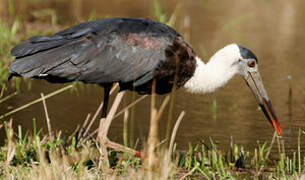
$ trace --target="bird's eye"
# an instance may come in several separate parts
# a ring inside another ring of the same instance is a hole
[[[253,61],[249,61],[248,64],[249,67],[254,67],[255,66],[255,62]]]

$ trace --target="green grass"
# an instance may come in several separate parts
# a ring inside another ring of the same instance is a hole
[[[20,24],[18,20],[16,20],[10,25],[9,25],[0,18],[0,83],[1,87],[5,86],[9,73],[8,75],[8,71],[7,67],[12,58],[10,55],[10,50],[13,46],[13,44],[16,44],[19,40],[17,33],[20,28]]]
[[[295,151],[289,154],[286,154],[284,142],[281,138],[275,134],[271,142],[258,143],[256,147],[251,149],[246,149],[239,145],[235,144],[231,141],[230,147],[219,149],[212,139],[195,144],[189,144],[189,148],[183,151],[179,150],[177,143],[171,146],[180,122],[175,125],[170,143],[163,143],[154,150],[154,157],[153,166],[149,166],[147,163],[149,156],[146,151],[149,141],[138,149],[144,154],[141,159],[130,154],[126,154],[108,149],[108,155],[110,170],[103,162],[100,144],[96,141],[94,135],[91,139],[88,135],[79,134],[80,130],[77,130],[69,136],[61,133],[52,131],[51,124],[47,134],[43,134],[37,128],[35,119],[33,119],[33,131],[24,133],[22,127],[18,126],[17,130],[13,130],[12,120],[0,124],[0,129],[4,130],[6,135],[4,143],[0,148],[0,178],[11,177],[15,179],[90,179],[111,178],[118,179],[122,178],[139,179],[143,179],[150,175],[154,179],[174,179],[185,178],[196,179],[200,178],[209,179],[244,179],[248,178],[261,179],[285,179],[305,177],[305,156],[301,151],[301,144],[304,131],[299,129],[298,140],[298,145]],[[60,90],[58,90],[43,97],[43,101],[48,97],[57,94]],[[125,142],[128,138],[128,130],[124,129]],[[269,156],[273,147],[273,153],[272,160]],[[71,85],[62,89],[71,89]],[[42,101],[40,99],[28,103]],[[157,115],[162,110],[157,110]],[[53,123],[47,121],[47,125]],[[128,113],[124,115],[128,118]],[[0,101],[7,98],[3,97]]]
[[[100,165],[100,153],[98,143],[93,139],[82,142],[81,146],[76,146],[77,142],[77,133],[70,137],[63,136],[61,132],[53,133],[57,136],[42,135],[37,129],[35,120],[33,120],[33,130],[24,134],[22,131],[22,127],[18,126],[17,132],[13,132],[12,122],[3,123],[1,127],[5,129],[6,134],[5,143],[0,149],[0,178],[11,177],[26,179],[41,178],[48,179],[77,178],[84,179],[88,178],[92,179],[105,178],[145,178],[148,172],[144,162],[145,158],[141,159],[128,154],[124,154],[110,150],[108,155],[110,160],[111,170],[106,172],[104,167]],[[177,179],[186,175],[190,178],[195,179],[199,178],[214,179],[240,179],[249,178],[264,179],[279,178],[283,179],[304,177],[305,166],[304,162],[305,158],[300,149],[301,137],[301,133],[299,133],[298,148],[293,154],[289,156],[284,153],[279,153],[278,158],[269,159],[270,143],[258,144],[256,148],[251,150],[245,150],[240,146],[232,143],[230,147],[226,150],[220,150],[212,140],[195,145],[189,144],[188,151],[176,151],[177,144],[174,147],[174,151],[170,161],[167,156],[168,148],[162,147],[158,150],[154,170],[153,177],[159,179]],[[242,155],[244,168],[237,169],[235,165],[237,161]]]
[[[7,89],[8,84],[7,81],[9,75],[8,68],[9,63],[14,59],[10,54],[11,49],[18,43],[22,40],[34,35],[38,34],[43,35],[49,34],[56,29],[56,16],[52,16],[52,25],[32,24],[24,24],[20,22],[18,18],[12,18],[8,20],[4,20],[0,18],[0,83],[1,89]],[[20,82],[21,82],[20,78],[14,78],[10,83],[18,90],[20,90]],[[25,84],[30,88],[31,84],[28,79]],[[35,26],[34,30],[31,26]],[[38,27],[41,26],[41,28]]]

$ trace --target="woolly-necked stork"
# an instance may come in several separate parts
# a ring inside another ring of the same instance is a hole
[[[262,82],[258,69],[258,62],[256,56],[248,49],[236,44],[230,44],[216,52],[206,64],[201,61],[192,48],[174,29],[162,23],[150,19],[136,18],[106,18],[79,24],[49,36],[35,36],[19,44],[12,49],[11,54],[16,57],[9,67],[10,76],[20,76],[28,78],[44,79],[50,82],[61,83],[75,81],[81,81],[85,83],[97,83],[105,88],[104,104],[101,116],[106,116],[110,86],[114,83],[118,82],[121,90],[134,90],[141,94],[150,94],[152,90],[152,83],[156,83],[156,94],[170,93],[173,88],[185,87],[188,91],[195,93],[202,93],[211,92],[227,83],[235,74],[239,74],[243,77],[255,96],[262,110],[278,134],[282,132]]]

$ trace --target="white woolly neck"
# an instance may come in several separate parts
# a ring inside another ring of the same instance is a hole
[[[199,57],[196,57],[196,61],[197,65],[193,77],[189,80],[188,80],[184,86],[189,92],[196,93],[206,93],[215,91],[217,88],[221,87],[227,83],[238,71],[238,67],[233,65],[234,62],[238,61],[241,57],[239,49],[236,44],[231,44],[216,52],[211,58],[206,65]]]

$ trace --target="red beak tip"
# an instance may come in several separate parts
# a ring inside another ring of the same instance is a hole
[[[276,130],[279,136],[282,132],[282,130],[279,123],[277,119],[276,118],[276,122],[275,120],[277,126],[276,129]]]
[[[282,132],[282,130],[278,122],[276,121],[275,120],[276,124],[276,126],[272,120],[271,123],[273,127],[279,136]]]
[[[280,135],[282,132],[282,130],[279,126],[278,132],[279,130],[278,134]]]
[[[278,127],[275,127],[275,129],[278,135],[281,135],[282,134],[282,130],[280,126],[276,126]]]

